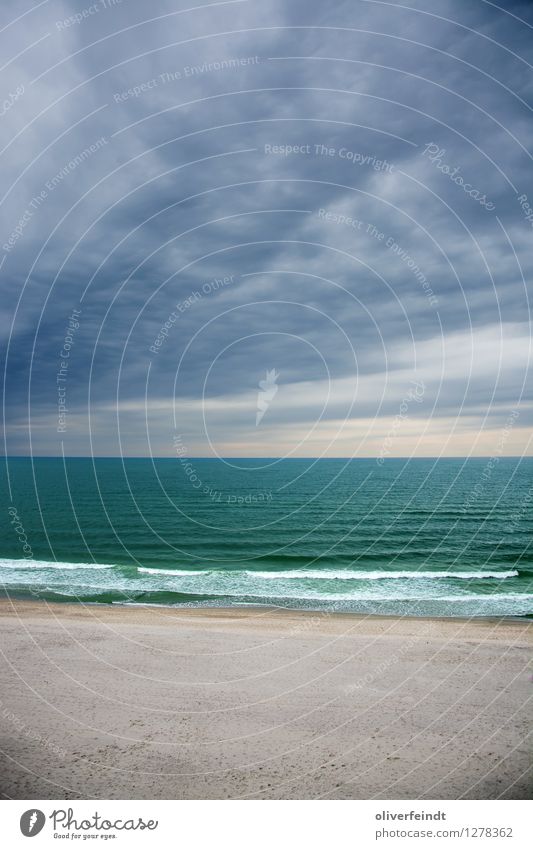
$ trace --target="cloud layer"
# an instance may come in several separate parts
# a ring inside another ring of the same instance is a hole
[[[375,0],[336,3],[228,2],[185,4],[100,0],[92,4],[43,2],[25,11],[15,2],[3,4],[0,31],[5,59],[2,116],[1,273],[4,293],[1,326],[6,362],[6,453],[173,455],[176,433],[195,456],[378,455],[393,428],[390,455],[494,454],[511,412],[518,411],[502,453],[531,453],[530,324],[533,224],[531,179],[532,11],[529,3],[418,3],[413,7]],[[278,374],[275,393],[258,385],[273,369]],[[258,398],[272,395],[257,425]]]

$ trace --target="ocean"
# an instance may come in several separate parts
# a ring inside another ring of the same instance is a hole
[[[531,547],[533,524],[533,458],[388,459],[381,465],[373,459],[174,459],[69,458],[5,458],[0,478],[4,506],[0,537],[0,577],[3,595],[85,603],[197,606],[266,605],[270,607],[370,614],[424,616],[524,616],[533,614],[533,555]]]

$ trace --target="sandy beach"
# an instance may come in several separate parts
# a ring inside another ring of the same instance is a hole
[[[0,723],[3,798],[28,799],[64,798],[171,799],[238,798],[293,799],[348,798],[523,798],[528,797],[527,700],[531,693],[527,666],[531,645],[526,622],[515,620],[418,620],[251,609],[181,610],[152,607],[53,605],[42,602],[0,602],[2,638]]]

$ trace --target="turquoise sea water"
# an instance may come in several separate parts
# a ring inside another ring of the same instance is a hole
[[[380,467],[375,460],[311,460],[101,459],[11,458],[4,462],[0,478],[4,507],[0,538],[0,577],[4,594],[82,602],[182,605],[273,605],[287,608],[436,616],[525,615],[533,613],[533,458],[411,460],[389,459]]]

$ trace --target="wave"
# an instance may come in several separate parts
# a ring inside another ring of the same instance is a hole
[[[279,578],[290,579],[356,580],[417,579],[431,579],[450,578],[463,580],[480,579],[502,579],[514,577],[518,577],[519,573],[517,570],[498,571],[480,571],[460,572],[438,571],[379,571],[349,570],[327,570],[296,570],[272,572],[246,571],[246,575],[266,579],[275,579]]]
[[[197,576],[204,576],[211,575],[211,571],[204,571],[198,570],[194,571],[188,570],[176,570],[156,568],[138,567],[137,571],[141,573],[156,574],[167,576],[192,577]]]
[[[327,594],[316,592],[290,594],[285,592],[281,595],[243,591],[219,592],[211,590],[205,597],[230,599],[237,598],[259,598],[280,603],[287,601],[348,602],[361,601],[370,603],[379,602],[394,602],[401,603],[424,602],[471,602],[475,601],[480,603],[491,602],[518,601],[531,603],[533,594],[524,593],[464,594],[436,596],[420,595],[397,596],[388,594],[373,595],[361,593]],[[180,596],[187,597],[187,593],[181,592]],[[378,608],[375,613],[380,613]]]
[[[0,568],[42,570],[46,569],[65,570],[98,570],[111,569],[115,568],[115,564],[85,563],[75,563],[56,561],[44,561],[28,559],[12,559],[0,558]]]
[[[276,579],[349,580],[423,579],[459,579],[463,580],[482,579],[506,579],[520,576],[518,570],[482,571],[425,571],[409,570],[399,571],[333,570],[323,569],[317,570],[307,569],[299,569],[269,572],[254,570],[224,569],[196,570],[178,570],[159,568],[138,567],[137,572],[158,575],[184,577],[201,577],[210,576],[234,578],[244,575],[251,578],[258,578],[267,580]]]
[[[157,587],[141,591],[133,586],[128,586],[108,588],[96,585],[87,584],[77,587],[56,587],[48,586],[38,587],[39,591],[82,600],[89,595],[93,597],[105,597],[114,603],[159,603],[174,600],[174,603],[201,602],[223,600],[230,605],[241,602],[246,605],[253,603],[282,605],[289,603],[327,603],[338,602],[351,603],[363,603],[374,606],[374,612],[379,615],[381,603],[394,603],[398,605],[406,605],[417,603],[440,605],[447,602],[472,603],[499,605],[514,602],[531,609],[533,594],[516,592],[480,594],[470,593],[438,595],[425,595],[415,591],[405,596],[388,593],[369,594],[364,592],[329,593],[306,591],[296,588],[294,592],[272,593],[259,592],[242,587],[228,591],[213,589],[203,593],[176,591],[164,591]],[[127,598],[117,598],[116,593],[124,593]],[[116,597],[111,597],[110,592]]]

